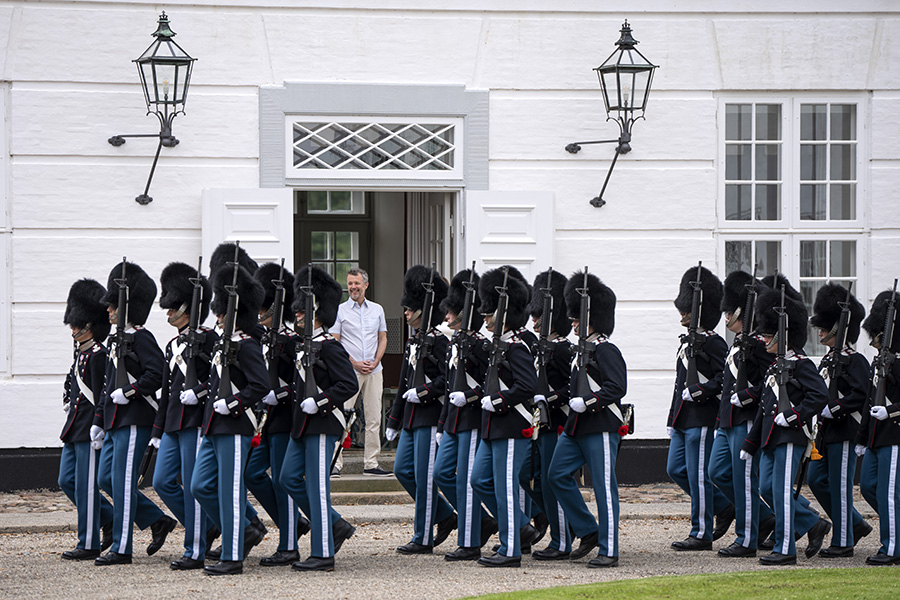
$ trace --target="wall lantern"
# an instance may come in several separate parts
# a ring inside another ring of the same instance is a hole
[[[196,59],[189,56],[172,38],[176,35],[170,28],[167,15],[164,11],[159,18],[157,30],[152,34],[156,39],[134,62],[137,66],[147,107],[147,115],[154,114],[160,121],[160,132],[151,134],[138,134],[116,135],[108,139],[109,144],[117,147],[123,145],[128,137],[157,137],[159,142],[144,193],[134,198],[138,203],[145,205],[153,201],[148,192],[162,146],[175,147],[180,141],[172,135],[172,124],[176,115],[184,113],[184,107],[189,87],[193,63]]]
[[[654,70],[658,67],[649,62],[634,46],[639,42],[632,37],[632,31],[626,19],[621,30],[621,37],[616,43],[617,48],[602,65],[593,70],[597,72],[601,88],[608,120],[615,120],[619,126],[620,134],[618,139],[569,143],[565,149],[574,155],[580,151],[582,145],[590,144],[617,143],[615,154],[599,195],[590,201],[593,206],[600,207],[606,203],[603,196],[618,156],[630,152],[631,130],[633,123],[638,119],[643,119],[647,103]]]

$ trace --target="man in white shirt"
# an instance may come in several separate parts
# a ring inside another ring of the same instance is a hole
[[[330,331],[342,344],[348,353],[359,383],[359,394],[346,402],[345,409],[354,410],[358,395],[362,396],[365,421],[364,473],[370,475],[389,476],[393,473],[380,469],[378,462],[381,446],[381,436],[383,377],[381,361],[387,346],[387,332],[385,315],[382,306],[366,299],[365,294],[369,284],[367,271],[354,267],[347,274],[347,285],[350,298],[339,306],[337,320]],[[340,456],[331,476],[339,476],[343,464]]]

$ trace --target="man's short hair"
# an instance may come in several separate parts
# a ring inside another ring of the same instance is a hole
[[[348,276],[361,276],[364,284],[369,282],[369,278],[368,274],[365,270],[361,268],[356,267],[350,269],[347,273]]]

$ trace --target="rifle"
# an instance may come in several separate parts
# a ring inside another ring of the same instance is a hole
[[[275,390],[281,387],[278,370],[277,359],[279,354],[278,350],[286,340],[286,336],[281,333],[284,315],[283,305],[285,292],[284,287],[284,258],[281,258],[280,278],[272,280],[275,292],[273,301],[269,310],[272,319],[269,329],[262,338],[267,347],[266,357],[271,390]]]
[[[304,398],[294,398],[300,402],[306,398],[314,398],[318,393],[318,389],[313,368],[318,361],[320,345],[313,342],[314,333],[315,307],[312,280],[313,265],[309,263],[308,268],[308,285],[301,288],[305,295],[304,312],[305,310],[303,342],[304,353],[301,365],[303,369],[304,383]]]
[[[590,361],[593,344],[588,342],[588,324],[590,312],[590,297],[588,285],[588,267],[585,265],[583,284],[583,288],[576,288],[576,292],[580,295],[578,336],[578,343],[575,349],[576,363],[577,367],[575,389],[572,397],[590,398],[593,394],[588,381],[587,367]]]
[[[334,472],[338,460],[342,452],[344,445],[344,439],[348,436],[351,429],[357,418],[355,410],[346,421],[342,436],[338,439],[337,447],[334,452],[333,458],[328,472],[330,473]]]
[[[131,383],[128,376],[126,361],[126,357],[132,354],[132,349],[134,338],[133,334],[126,333],[128,313],[129,289],[126,274],[126,257],[123,256],[120,278],[113,280],[119,287],[117,308],[115,341],[116,345],[116,380],[115,384],[117,389],[127,389]]]
[[[784,413],[793,408],[787,389],[788,385],[793,379],[792,375],[794,364],[786,359],[788,328],[788,317],[785,307],[785,286],[781,285],[781,304],[775,310],[778,315],[778,327],[776,336],[777,350],[775,365],[775,380],[778,387],[777,412]]]
[[[421,314],[420,324],[415,336],[416,351],[415,358],[415,367],[411,384],[410,389],[417,388],[425,383],[425,359],[429,354],[430,345],[434,342],[429,340],[428,335],[430,328],[430,322],[432,317],[434,296],[433,285],[433,280],[435,271],[435,267],[433,262],[430,274],[429,282],[423,285],[426,291]]]
[[[735,392],[742,391],[748,388],[747,364],[753,352],[753,346],[754,344],[752,336],[754,321],[755,302],[757,297],[756,280],[757,267],[755,266],[751,282],[745,286],[748,290],[747,298],[742,315],[743,323],[739,345],[739,349],[737,357],[738,361],[738,371],[734,388]]]
[[[499,287],[495,288],[499,295],[495,316],[492,339],[489,347],[490,355],[485,384],[485,394],[489,396],[500,391],[499,369],[508,348],[508,342],[502,341],[501,338],[504,332],[506,315],[508,304],[507,288],[509,272],[509,268],[505,266],[501,268],[504,273],[503,284]]]
[[[235,330],[237,306],[239,300],[237,292],[237,283],[239,267],[239,242],[236,242],[234,259],[233,266],[233,278],[231,286],[225,286],[228,296],[225,318],[223,325],[223,333],[219,341],[219,356],[221,371],[217,399],[226,399],[232,395],[232,386],[230,376],[230,365],[235,361],[237,348],[232,339]]]
[[[897,279],[895,279],[892,293],[888,302],[884,329],[881,335],[881,346],[878,353],[873,362],[875,369],[875,393],[872,406],[886,406],[886,385],[888,377],[891,372],[895,356],[891,349],[896,311]]]
[[[185,370],[184,389],[193,389],[199,384],[196,367],[196,359],[202,355],[202,347],[206,337],[206,333],[200,330],[200,308],[202,300],[202,280],[200,272],[202,265],[202,255],[198,261],[197,276],[189,279],[193,286],[188,331],[180,337],[185,347],[184,353],[186,370]]]
[[[548,270],[546,287],[540,290],[543,295],[542,311],[540,333],[536,351],[537,381],[536,395],[544,396],[545,400],[536,402],[539,414],[539,428],[546,430],[550,426],[549,403],[557,398],[550,387],[547,372],[547,366],[550,361],[554,345],[550,340],[553,300],[551,289],[551,277],[553,272],[552,267]]]
[[[455,341],[458,350],[456,371],[451,387],[451,391],[463,392],[469,388],[466,369],[468,360],[471,355],[473,342],[472,317],[474,312],[475,288],[474,284],[475,268],[475,260],[473,262],[469,280],[462,283],[466,291],[463,308],[460,317],[460,328]]]
[[[701,277],[702,261],[699,261],[697,269],[697,280],[689,282],[693,289],[691,315],[687,334],[686,335],[687,345],[685,353],[687,360],[687,371],[685,383],[685,388],[699,383],[699,377],[697,369],[697,357],[700,352],[700,347],[702,343],[698,335],[700,313],[702,309],[702,300]]]

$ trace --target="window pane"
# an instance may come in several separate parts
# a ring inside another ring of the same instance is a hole
[[[826,268],[826,241],[800,241],[800,277],[827,277]]]
[[[755,186],[756,192],[756,211],[755,215],[757,220],[780,220],[781,216],[781,206],[780,197],[781,185],[768,184],[764,185],[759,184]]]
[[[308,212],[326,212],[328,209],[328,201],[327,197],[328,193],[325,191],[309,191],[307,196],[308,200]]]
[[[758,241],[756,244],[756,264],[758,268],[758,277],[762,278],[767,275],[774,274],[775,270],[782,271],[781,261],[781,241]]]
[[[331,212],[342,211],[351,211],[351,191],[330,191],[331,201]]]
[[[359,232],[353,232],[335,232],[335,258],[338,260],[359,260]]]
[[[801,181],[811,181],[815,180],[820,181],[826,179],[826,161],[827,147],[823,145],[801,144],[800,151],[800,157],[801,161],[800,170],[800,177]]]
[[[751,185],[726,184],[726,220],[750,220],[752,207],[751,198]]]
[[[856,177],[855,165],[856,155],[856,146],[848,144],[836,144],[831,146],[831,180],[854,180]]]
[[[330,274],[330,275],[334,276],[334,262],[312,262],[312,264],[321,268]]]
[[[775,181],[781,179],[780,145],[770,144],[760,145],[756,146],[756,180]]]
[[[815,185],[807,184],[800,185],[800,216],[801,220],[826,220],[826,186],[822,184]]]
[[[333,260],[333,232],[311,232],[311,257],[313,261],[322,260]]]
[[[850,104],[846,105],[831,105],[831,140],[856,140],[856,105]]]
[[[830,218],[834,220],[852,220],[856,219],[855,200],[856,184],[832,184],[830,187]]]
[[[749,145],[742,145],[728,144],[726,147],[726,180],[751,180],[751,155],[752,147]]]
[[[741,270],[752,273],[753,272],[752,263],[752,247],[750,241],[726,241],[725,246],[726,274],[737,270]]]
[[[800,118],[801,128],[801,140],[809,141],[818,140],[826,140],[827,123],[826,119],[827,113],[827,105],[823,104],[803,104],[801,107],[801,114]]]
[[[830,241],[830,247],[831,251],[830,270],[829,276],[834,277],[856,277],[856,241]]]
[[[747,140],[751,140],[751,104],[728,104],[726,107],[726,140],[730,141]]]
[[[781,106],[777,104],[769,105],[757,105],[756,110],[756,140],[781,140]]]
[[[353,268],[358,268],[359,264],[355,262],[335,262],[335,280],[343,287],[345,287],[349,270]]]
[[[814,281],[800,281],[800,291],[809,314],[814,314],[812,309],[817,291],[825,281]],[[810,356],[824,356],[828,349],[818,342],[817,328],[807,324],[808,329],[807,333],[808,339],[805,349]]]

